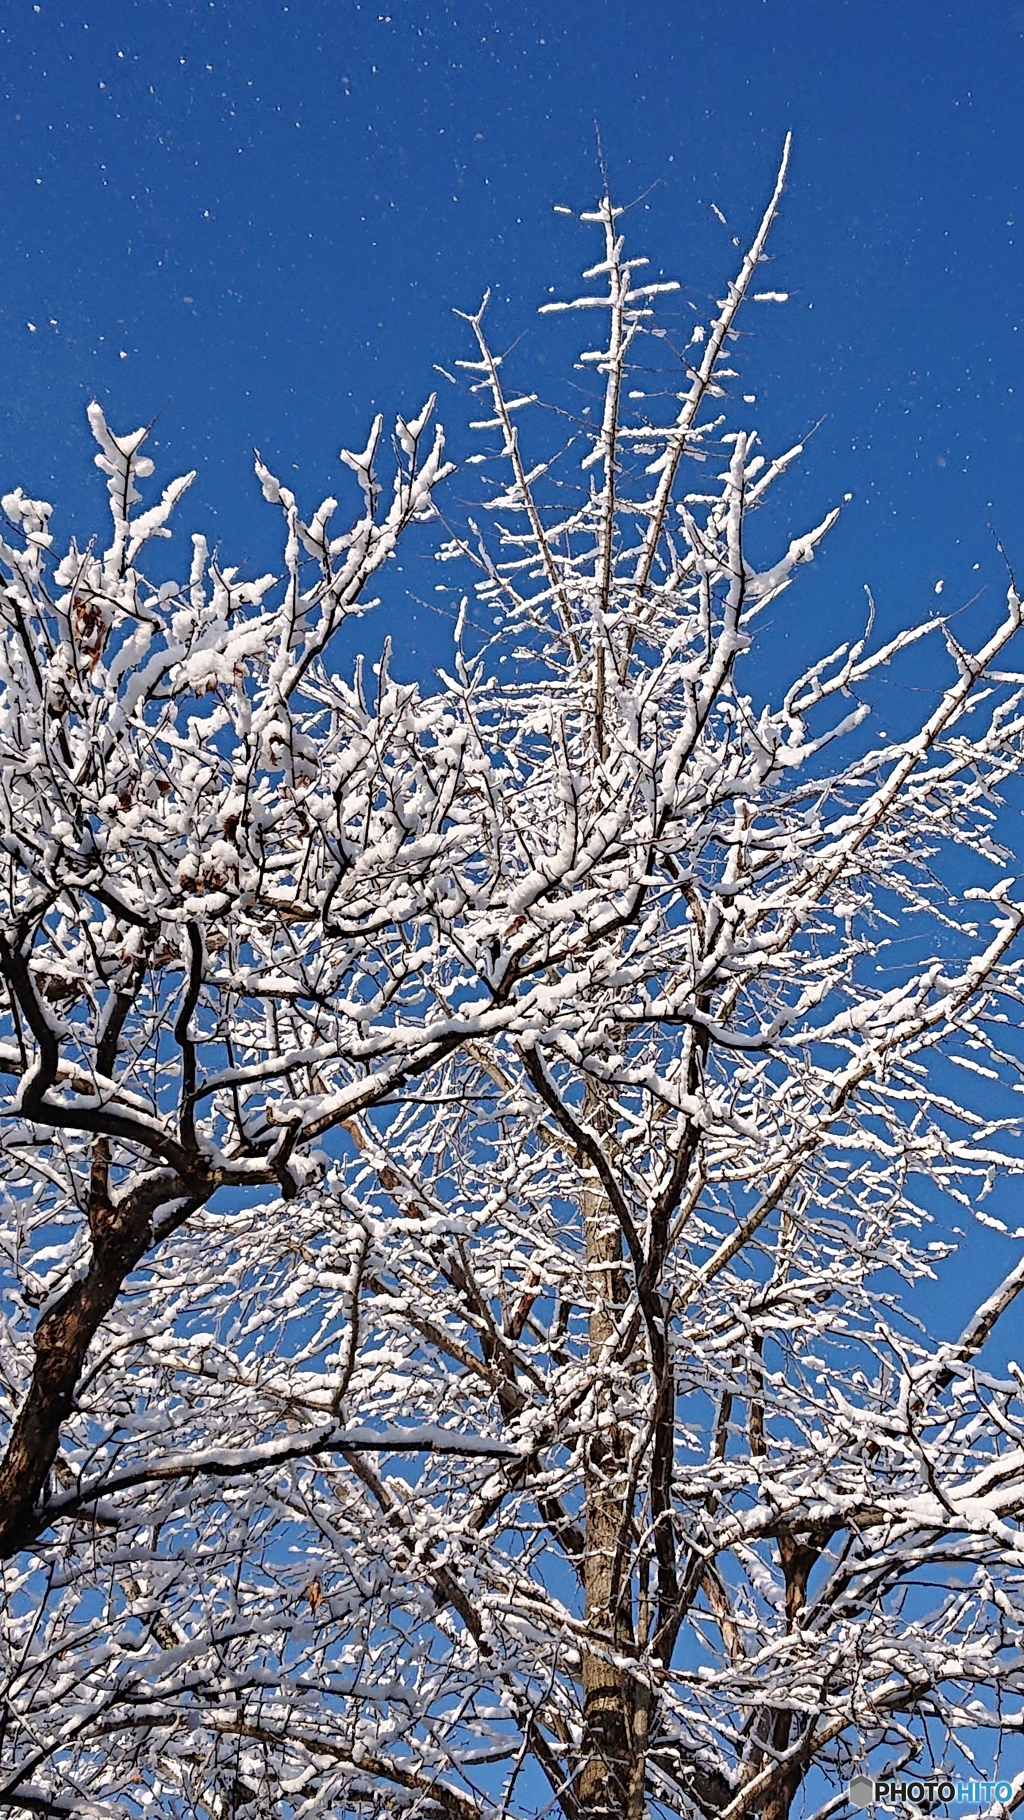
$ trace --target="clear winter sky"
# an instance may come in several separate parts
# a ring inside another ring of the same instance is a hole
[[[466,452],[464,401],[433,370],[471,352],[453,308],[469,309],[493,286],[495,340],[519,343],[514,370],[530,389],[544,389],[546,335],[535,308],[600,253],[553,205],[591,206],[599,185],[595,121],[615,192],[636,205],[626,223],[633,244],[686,286],[677,307],[709,308],[769,193],[785,130],[795,133],[793,170],[764,281],[793,295],[791,304],[748,314],[741,390],[758,396],[745,415],[775,452],[813,429],[805,471],[780,498],[780,534],[804,529],[847,492],[854,496],[826,551],[780,605],[783,637],[823,650],[861,624],[864,583],[873,588],[885,628],[942,605],[956,608],[981,589],[973,615],[995,613],[1005,581],[993,531],[1024,574],[1024,222],[1021,191],[1024,4],[1011,0],[399,0],[4,0],[0,13],[0,491],[17,484],[58,501],[58,535],[101,529],[106,500],[85,430],[84,405],[95,393],[122,430],[154,418],[158,476],[198,466],[201,479],[179,514],[180,530],[207,529],[228,561],[273,559],[278,525],[250,474],[253,444],[311,507],[346,481],[335,457],[340,441],[360,448],[373,410],[415,409],[436,384],[456,458]],[[385,617],[399,634],[399,665],[425,669],[443,653],[447,622],[403,601],[403,578],[392,573]]]
[[[437,383],[461,453],[462,406],[432,369],[469,351],[452,308],[472,308],[492,285],[498,340],[523,333],[520,374],[536,385],[545,331],[534,312],[553,284],[561,295],[597,249],[551,205],[589,206],[597,190],[596,121],[614,188],[625,201],[651,191],[627,221],[630,234],[705,307],[765,201],[785,129],[795,132],[794,162],[769,276],[794,302],[748,316],[743,388],[759,395],[750,416],[774,448],[823,421],[809,449],[806,481],[786,495],[783,518],[855,495],[818,578],[790,596],[793,614],[854,602],[869,581],[888,620],[920,612],[941,577],[949,605],[983,580],[1002,586],[986,525],[992,524],[1024,571],[1024,220],[1021,191],[1024,4],[1004,0],[318,0],[5,0],[0,12],[0,166],[3,272],[0,288],[0,482],[58,496],[66,529],[100,523],[103,484],[90,470],[83,405],[95,393],[122,429],[158,417],[158,470],[201,469],[181,529],[203,520],[231,561],[262,536],[250,455],[254,443],[307,500],[343,483],[335,448],[362,434],[373,409],[411,408]],[[430,650],[437,633],[410,615],[409,647]]]

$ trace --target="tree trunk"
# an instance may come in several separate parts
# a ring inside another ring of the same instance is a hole
[[[638,1820],[643,1813],[642,1717],[635,1709],[635,1679],[616,1670],[612,1657],[633,1653],[634,1643],[627,1498],[628,1437],[618,1423],[611,1361],[616,1323],[625,1301],[626,1287],[620,1226],[595,1175],[585,1163],[587,1178],[581,1197],[586,1257],[590,1280],[589,1359],[596,1381],[593,1436],[588,1447],[585,1477],[585,1540],[584,1573],[585,1613],[588,1641],[582,1660],[583,1706],[582,1758],[574,1789],[580,1814],[588,1820]],[[610,1117],[595,1088],[588,1086],[583,1116],[602,1138],[610,1126]]]

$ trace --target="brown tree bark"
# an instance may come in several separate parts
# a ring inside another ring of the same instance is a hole
[[[627,1492],[628,1440],[617,1417],[613,1372],[616,1326],[627,1296],[621,1227],[599,1180],[585,1158],[580,1158],[588,1178],[580,1199],[592,1300],[588,1332],[590,1365],[595,1379],[594,1432],[587,1451],[584,1492],[585,1502],[584,1596],[588,1643],[582,1659],[583,1715],[582,1757],[575,1790],[579,1813],[588,1820],[631,1820],[643,1811],[642,1717],[637,1709],[634,1677],[616,1668],[613,1657],[633,1653],[635,1641],[630,1580],[620,1583],[617,1567],[631,1516]],[[596,1089],[588,1086],[584,1115],[590,1128],[605,1136],[609,1121]]]

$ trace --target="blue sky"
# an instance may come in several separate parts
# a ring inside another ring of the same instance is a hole
[[[436,384],[456,459],[468,451],[465,401],[434,371],[471,352],[454,309],[472,309],[491,285],[495,340],[517,345],[518,378],[543,391],[568,343],[535,316],[552,289],[564,296],[597,248],[552,205],[591,206],[599,184],[596,125],[634,247],[684,283],[683,301],[709,307],[768,195],[785,130],[795,133],[792,175],[774,239],[770,281],[793,301],[747,317],[742,386],[759,400],[746,414],[773,451],[812,431],[805,468],[779,499],[779,534],[805,528],[847,492],[853,497],[824,555],[784,600],[783,647],[823,650],[861,624],[864,584],[871,585],[884,629],[931,611],[940,579],[946,605],[995,614],[1006,581],[994,536],[1024,573],[1024,337],[1019,98],[1024,89],[1024,5],[1001,0],[632,0],[156,0],[7,0],[0,16],[0,116],[4,265],[0,296],[0,491],[17,484],[58,501],[58,536],[102,529],[106,500],[85,427],[84,404],[96,394],[121,429],[152,419],[159,478],[195,466],[200,478],[178,521],[219,541],[224,561],[273,561],[279,525],[251,477],[253,444],[310,506],[341,483],[337,446],[361,446],[373,410],[414,409]],[[374,648],[385,623],[399,634],[398,668],[424,669],[445,656],[446,622],[404,598],[410,574],[391,574],[382,621],[360,622],[359,637]]]
[[[869,582],[886,622],[920,613],[941,577],[949,599],[1003,583],[989,524],[1024,570],[1024,298],[1021,291],[1019,96],[1024,86],[1024,5],[1002,0],[731,0],[288,0],[6,0],[0,37],[4,276],[0,292],[0,479],[59,499],[61,525],[81,533],[102,520],[102,485],[90,467],[83,406],[96,393],[122,428],[158,416],[158,469],[200,468],[181,528],[200,522],[220,539],[226,560],[242,558],[277,532],[250,476],[253,444],[308,498],[338,484],[337,445],[360,436],[374,408],[413,407],[466,347],[453,308],[472,308],[491,284],[498,340],[524,335],[516,356],[526,382],[543,385],[545,334],[535,307],[594,256],[580,229],[552,212],[553,203],[587,207],[598,185],[596,122],[616,192],[636,205],[629,233],[704,306],[766,198],[785,129],[795,132],[794,170],[775,239],[771,282],[793,293],[790,306],[749,318],[744,374],[759,403],[749,414],[773,447],[818,425],[805,471],[781,507],[794,523],[850,492],[855,496],[818,575],[787,598],[795,618],[854,610]],[[410,655],[431,658],[437,633],[411,608],[403,619]],[[462,402],[442,397],[457,456],[465,449]]]

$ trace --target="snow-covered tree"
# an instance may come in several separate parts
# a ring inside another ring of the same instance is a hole
[[[3,499],[0,671],[2,1291],[0,1533],[4,1579],[0,1804],[46,1815],[493,1820],[551,1812],[572,1820],[839,1813],[856,1771],[970,1760],[988,1772],[1022,1723],[1023,1378],[979,1356],[1024,1283],[1019,1265],[942,1341],[915,1319],[913,1286],[953,1266],[946,1209],[970,1223],[1001,1177],[1020,1175],[1022,897],[1014,882],[1012,787],[1022,764],[1024,682],[1004,655],[1022,621],[1016,590],[976,650],[938,616],[888,641],[841,643],[774,696],[750,657],[754,626],[835,519],[758,558],[761,502],[799,450],[768,460],[726,417],[739,309],[755,290],[785,174],[712,322],[682,347],[605,199],[587,219],[603,240],[586,295],[548,309],[595,309],[602,333],[582,358],[603,396],[557,460],[525,453],[532,398],[508,389],[479,312],[462,369],[480,396],[486,498],[438,550],[461,605],[451,662],[428,689],[397,677],[386,651],[370,677],[337,675],[330,642],[410,528],[446,509],[441,435],[398,419],[393,491],[378,482],[379,421],[363,453],[344,455],[364,498],[349,531],[332,536],[333,498],[305,521],[291,492],[260,466],[262,489],[286,520],[282,573],[245,580],[195,537],[189,577],[149,583],[141,566],[188,482],[143,508],[144,432],[118,437],[91,411],[114,522],[109,544],[54,549],[49,506],[13,491]],[[927,718],[884,739],[870,727],[871,688],[926,639]],[[642,395],[652,364],[672,408]]]

